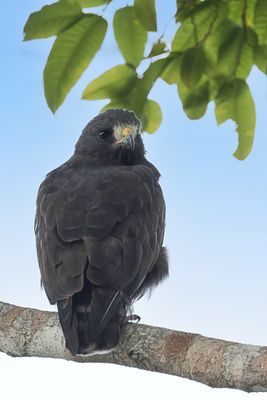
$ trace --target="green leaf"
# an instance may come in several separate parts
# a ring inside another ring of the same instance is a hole
[[[152,133],[156,131],[159,127],[161,123],[162,119],[162,113],[159,105],[156,101],[148,99],[145,104],[143,110],[141,117],[143,131],[145,131],[149,133]]]
[[[206,59],[205,54],[202,47],[198,45],[198,47],[189,50],[184,53],[181,66],[181,76],[184,82],[188,88],[192,88],[196,86],[200,79],[203,74],[204,74],[206,66]]]
[[[238,142],[238,147],[234,154],[237,159],[241,160],[245,159],[252,149],[254,137],[256,119],[254,102],[249,89],[245,81],[241,80],[233,80],[232,82],[228,82],[220,89],[215,101],[216,108],[215,113],[218,125],[231,118],[237,124]]]
[[[176,0],[176,11],[175,18],[176,22],[180,22],[182,21],[190,15],[195,6],[195,3],[190,1],[182,0]]]
[[[154,85],[156,81],[161,75],[164,69],[169,62],[168,58],[164,58],[166,59],[161,59],[151,63],[141,79],[138,80],[132,91],[131,96],[131,101],[135,111],[136,111],[137,115],[141,115],[142,111],[147,99],[148,94]]]
[[[135,111],[132,107],[130,103],[130,99],[126,96],[126,97],[115,98],[113,99],[101,109],[101,112],[105,111],[109,109],[127,109],[131,111]]]
[[[188,117],[193,120],[202,118],[201,117],[205,114],[209,100],[209,84],[205,77],[202,81],[198,86],[189,90],[183,83],[180,79],[178,86],[178,93],[183,105],[183,108]]]
[[[257,45],[257,39],[256,35],[252,29],[247,29],[245,36],[245,41],[243,41],[242,46],[239,57],[239,62],[238,66],[236,70],[236,77],[245,80],[248,76],[249,75],[254,63],[254,49]]]
[[[151,58],[165,53],[169,51],[168,50],[166,43],[160,40],[155,43],[154,43],[150,52],[146,58]]]
[[[257,0],[257,2],[255,12],[254,28],[256,33],[257,33],[259,45],[263,45],[267,44],[267,13],[266,0]]]
[[[33,39],[46,38],[58,34],[65,29],[70,26],[79,19],[82,15],[81,9],[78,4],[69,5],[61,1],[60,2],[45,6],[39,11],[31,14],[30,15],[24,27],[24,40],[29,40]]]
[[[167,59],[162,59],[151,63],[148,68],[145,72],[142,78],[138,78],[131,91],[130,91],[123,96],[112,98],[110,104],[109,102],[103,109],[114,108],[126,108],[131,110],[135,112],[138,117],[145,123],[145,128],[148,132],[152,132],[157,129],[160,123],[161,118],[160,117],[161,113],[155,102],[151,101],[147,99],[149,93],[153,86],[167,64],[169,60]],[[155,119],[152,122],[151,118],[152,114],[155,115]]]
[[[63,0],[66,2],[70,4],[77,3],[83,8],[88,8],[95,7],[110,3],[113,0]]]
[[[208,0],[197,5],[192,13],[189,17],[185,18],[179,27],[174,37],[172,44],[172,52],[178,52],[183,51],[193,47],[200,42],[207,38],[211,34],[213,29],[215,26],[216,19],[218,18],[218,9],[219,5],[217,1],[212,0]]]
[[[172,51],[174,52],[178,52],[186,50],[193,47],[197,44],[196,42],[196,38],[194,32],[195,29],[191,19],[187,18],[180,26],[177,31],[172,42]]]
[[[245,4],[247,5],[246,12],[246,26],[252,28],[254,27],[254,25],[255,9],[257,0],[250,0]]]
[[[65,98],[71,88],[75,84],[89,64],[100,47],[103,41],[107,27],[107,23],[102,17],[92,14],[85,14],[80,20],[69,29],[60,34],[54,44],[48,58],[44,73],[44,83],[46,100],[51,110],[55,112]]]
[[[267,75],[267,45],[263,46],[256,46],[254,50],[254,61],[256,65],[263,73]]]
[[[104,111],[108,109],[114,109],[112,108],[119,109],[117,108],[123,109],[127,109],[135,112],[137,116],[142,122],[142,130],[147,132],[152,133],[156,131],[160,125],[162,120],[162,115],[160,107],[157,102],[149,99],[146,100],[141,111],[136,110],[134,105],[132,104],[129,96],[122,97],[113,99],[107,104],[103,107],[101,111]]]
[[[225,83],[228,80],[222,77],[218,77],[212,78],[214,77],[209,77],[209,101],[214,100],[218,93],[220,89]]]
[[[228,10],[229,8],[228,15],[228,19],[237,25],[242,26],[243,24],[242,17],[244,5],[244,0],[230,0],[232,1],[228,1]]]
[[[155,0],[136,0],[134,1],[134,5],[136,12],[137,16],[145,30],[148,31],[157,31],[157,24],[156,15]]]
[[[238,65],[238,61],[240,53],[244,38],[244,34],[243,30],[238,27],[235,27],[229,31],[227,37],[224,37],[224,41],[221,46],[219,50],[218,59],[218,69],[223,75],[227,76],[231,76],[234,72]]]
[[[242,27],[244,26],[244,22],[246,23],[246,27],[253,27],[254,23],[254,14],[255,10],[256,0],[251,0],[247,1],[241,0],[230,0],[232,1],[227,1],[228,9],[228,19],[238,26]]]
[[[89,84],[84,91],[82,97],[84,99],[90,100],[108,98],[115,98],[123,96],[130,92],[137,80],[137,76],[135,71],[129,66],[124,64],[122,65],[118,65],[110,69],[91,82]]]
[[[231,33],[234,28],[236,28],[234,24],[228,20],[224,19],[223,21],[216,26],[213,30],[212,35],[211,35],[207,38],[203,44],[206,56],[212,64],[216,64],[214,66],[218,65],[218,55],[220,47],[221,47],[225,40]]]
[[[190,82],[189,88],[185,82],[190,77],[182,77],[182,72],[183,54],[177,54],[176,56],[170,59],[161,76],[167,83],[171,84],[175,83],[177,84],[178,94],[181,100],[185,112],[190,119],[199,119],[205,114],[210,97],[209,90],[209,82],[204,74],[201,78],[192,74],[194,82],[195,79],[195,83],[193,86],[191,80]]]
[[[229,33],[221,47],[220,47],[218,59],[218,71],[227,76],[234,76],[241,79],[246,79],[250,72],[253,65],[253,60],[254,44],[257,42],[252,31],[243,32],[245,31],[238,27],[234,27]]]
[[[196,75],[192,74],[188,76],[182,76],[182,72],[183,54],[177,54],[176,56],[170,59],[166,67],[160,77],[165,80],[167,83],[172,84],[176,83],[178,90],[178,94],[181,100],[185,112],[190,119],[199,119],[205,114],[209,100],[209,83],[205,75],[199,76],[196,71]],[[185,82],[189,81],[189,87]],[[191,83],[195,81],[195,85]]]
[[[78,1],[81,5],[81,6],[86,8],[95,7],[110,3],[112,1],[110,0],[78,0]]]
[[[164,69],[161,74],[161,77],[166,83],[171,84],[177,84],[177,83],[181,78],[181,64],[183,59],[183,55],[181,54],[176,54],[174,57],[173,55],[168,57],[167,60],[169,60],[168,63]]]
[[[147,38],[147,33],[137,17],[134,7],[126,7],[116,11],[114,18],[113,23],[115,38],[117,42],[119,48],[126,62],[136,67],[138,66],[143,57],[144,53],[145,45]]]

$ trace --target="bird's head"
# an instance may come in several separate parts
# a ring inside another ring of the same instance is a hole
[[[137,118],[134,113],[126,110],[118,109],[110,109],[100,114],[91,120],[84,129],[75,147],[75,155],[90,160],[91,162],[112,163],[132,164],[144,159],[145,152],[143,143],[140,132],[140,122]]]

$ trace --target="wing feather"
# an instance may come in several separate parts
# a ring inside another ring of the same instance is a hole
[[[136,165],[120,168],[99,168],[99,171],[84,169],[64,168],[49,175],[40,187],[37,203],[36,226],[37,250],[43,283],[50,301],[55,302],[69,297],[83,288],[85,273],[90,282],[97,286],[112,287],[119,290],[126,289],[127,295],[131,296],[133,291],[141,285],[148,272],[152,269],[162,244],[165,208],[163,197],[158,184],[158,177],[149,167]]]

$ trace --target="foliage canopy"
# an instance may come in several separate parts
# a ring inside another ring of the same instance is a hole
[[[159,103],[147,98],[157,79],[161,78],[169,85],[175,84],[185,112],[190,119],[200,119],[205,113],[209,102],[214,101],[216,120],[219,125],[230,118],[237,124],[238,146],[234,154],[237,159],[245,159],[250,152],[253,144],[256,119],[255,105],[249,88],[246,81],[254,64],[267,75],[267,0],[176,0],[176,13],[174,17],[177,25],[177,30],[169,46],[162,40],[162,36],[153,44],[149,56],[144,56],[149,32],[157,32],[157,16],[155,0],[134,0],[133,4],[116,10],[113,20],[114,37],[126,63],[113,67],[88,84],[81,97],[86,100],[109,99],[109,103],[103,109],[121,107],[132,109],[142,121],[144,131],[151,133],[157,130],[163,119]],[[112,0],[59,0],[30,15],[24,27],[24,40],[38,39],[56,36],[44,70],[44,89],[48,105],[54,113],[62,103],[66,96],[88,66],[101,46],[106,34],[108,23],[101,15],[89,13],[91,7],[98,7],[101,14]],[[148,57],[151,61],[145,72],[140,76],[136,71],[142,61]]]

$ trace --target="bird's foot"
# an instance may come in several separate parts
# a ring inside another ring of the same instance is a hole
[[[127,316],[126,317],[126,322],[134,322],[138,323],[141,319],[141,317],[136,314],[131,314]]]

